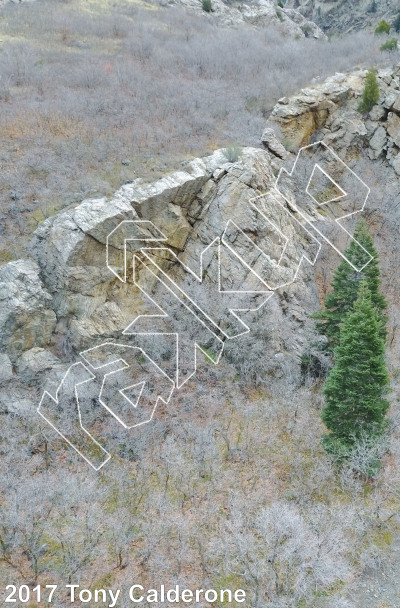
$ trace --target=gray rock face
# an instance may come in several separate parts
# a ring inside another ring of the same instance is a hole
[[[267,131],[263,136],[270,152],[245,147],[236,162],[229,162],[221,149],[209,157],[194,160],[181,171],[170,174],[151,184],[146,184],[138,180],[121,188],[111,199],[86,200],[76,207],[46,220],[37,230],[32,245],[32,251],[40,267],[45,286],[52,295],[58,321],[54,341],[66,334],[72,348],[78,351],[105,340],[118,338],[134,318],[143,313],[143,296],[133,287],[131,277],[124,283],[120,282],[106,266],[106,238],[123,220],[150,221],[166,238],[159,246],[168,246],[188,268],[197,273],[202,252],[218,237],[222,237],[229,222],[234,221],[246,235],[258,235],[272,259],[279,260],[285,242],[249,202],[255,197],[269,191],[275,182],[274,170],[282,157],[289,155],[272,131]],[[288,219],[288,213],[271,197],[265,195],[260,210],[275,223],[292,243],[286,248],[287,262],[279,271],[281,283],[293,279],[292,261],[300,259],[299,248],[303,247],[298,227]],[[221,268],[223,290],[260,289],[260,280],[231,253]],[[40,366],[57,365],[48,352],[35,349],[27,352],[18,360],[18,369],[28,377],[40,372]],[[157,262],[179,286],[187,280],[187,273],[181,264],[171,260],[170,255],[161,254]],[[316,309],[316,290],[300,282],[294,291],[293,302],[304,301]],[[305,324],[305,318],[293,315],[298,338],[294,346],[295,357],[299,357],[308,333],[299,326]],[[239,239],[232,233],[233,247],[245,258],[252,254],[251,240]],[[109,241],[109,254],[122,265],[124,238]],[[128,255],[133,255],[144,243],[130,243]],[[277,332],[274,352],[281,350],[281,336]],[[211,292],[216,290],[218,276],[211,276]],[[274,308],[277,317],[284,314],[278,301]],[[288,326],[287,342],[293,328]],[[210,305],[211,301],[205,298],[204,306]]]
[[[93,199],[84,201],[74,209],[60,213],[42,223],[36,231],[31,250],[41,269],[47,289],[53,296],[53,305],[60,320],[69,318],[68,325],[72,332],[74,345],[89,344],[94,335],[119,335],[136,311],[134,302],[129,296],[129,285],[119,283],[106,266],[106,238],[122,221],[146,219],[155,223],[166,237],[165,245],[179,250],[183,248],[191,230],[189,211],[193,208],[196,197],[213,173],[227,163],[221,151],[203,160],[197,159],[187,164],[187,170],[173,173],[151,184],[144,184],[139,180],[124,186],[110,199]],[[124,240],[118,243],[113,242],[114,253],[123,258]],[[136,250],[145,245],[142,241],[136,244]],[[117,302],[114,296],[116,285],[118,293]],[[129,251],[136,251],[134,242]]]
[[[47,350],[37,347],[36,347],[24,352],[17,362],[16,366],[18,375],[24,382],[28,383],[32,381],[37,375],[41,373],[57,367],[61,363],[60,360]]]
[[[371,159],[375,159],[379,157],[382,153],[387,142],[387,132],[383,126],[379,126],[375,131],[370,141],[370,146],[369,155]]]
[[[12,364],[10,359],[6,353],[0,353],[0,384],[7,381],[11,380],[13,377],[13,373]]]
[[[265,148],[270,151],[273,155],[283,159],[287,158],[289,155],[284,147],[278,139],[275,133],[272,128],[267,127],[262,134],[261,141]]]
[[[244,2],[235,6],[228,5],[221,0],[212,0],[212,13],[205,13],[202,8],[202,4],[200,0],[163,0],[162,6],[171,5],[179,5],[194,11],[206,18],[217,20],[221,24],[227,26],[235,26],[245,22],[258,27],[273,24],[284,33],[293,37],[308,37],[318,39],[324,39],[327,37],[314,21],[308,19],[298,11],[291,8],[278,8],[273,0],[256,0],[256,2]]]
[[[344,74],[338,74],[323,83],[302,91],[297,95],[279,100],[272,112],[270,122],[279,126],[284,138],[295,151],[300,146],[309,144],[313,140],[322,140],[329,145],[333,145],[336,151],[344,155],[352,148],[368,148],[368,155],[371,160],[385,157],[397,172],[399,161],[395,161],[400,144],[400,66],[378,70],[377,77],[380,93],[379,101],[365,117],[358,111],[359,101],[363,90],[366,71],[360,70]]]
[[[302,89],[300,93],[290,98],[283,98],[278,101],[271,114],[270,120],[279,125],[288,144],[293,148],[297,146],[308,145],[315,132],[326,124],[330,116],[334,114],[337,109],[342,106],[347,99],[355,95],[355,91],[360,91],[362,87],[362,82],[365,72],[361,71],[348,75],[339,73],[329,78],[325,82],[306,89]]]
[[[371,11],[371,0],[362,0],[350,3],[346,0],[337,0],[333,3],[332,0],[287,0],[286,6],[295,8],[307,18],[316,22],[324,31],[339,32],[346,32],[368,28],[374,29],[382,18],[392,22],[399,9],[397,0],[376,0],[376,12]]]
[[[26,350],[35,346],[41,346],[49,343],[56,324],[56,317],[54,311],[50,309],[51,301],[51,296],[42,286],[38,264],[30,260],[17,260],[4,265],[0,269],[0,348],[7,352],[9,356],[13,360]]]

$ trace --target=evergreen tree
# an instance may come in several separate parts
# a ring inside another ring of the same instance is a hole
[[[392,38],[383,43],[380,47],[380,51],[384,51],[393,52],[398,50],[398,42],[396,38]]]
[[[374,68],[370,68],[367,74],[363,91],[362,99],[358,107],[359,111],[364,113],[369,112],[372,108],[377,102],[379,98],[379,89],[376,77],[376,71]]]
[[[321,415],[322,419],[330,433],[323,438],[324,447],[329,452],[344,456],[349,455],[352,449],[356,446],[358,441],[381,436],[385,429],[385,418],[389,405],[388,401],[384,398],[389,381],[384,358],[385,349],[383,340],[380,334],[380,324],[377,311],[372,302],[371,294],[366,281],[362,281],[359,294],[352,311],[347,314],[340,329],[340,341],[335,351],[335,363],[327,379],[324,390],[326,404]]]
[[[338,345],[340,325],[347,313],[351,310],[356,299],[361,281],[366,280],[371,296],[372,303],[377,310],[380,327],[380,337],[386,340],[386,317],[384,312],[387,307],[386,299],[380,292],[380,276],[377,253],[374,247],[372,238],[364,220],[359,220],[354,232],[354,238],[344,255],[357,267],[362,267],[367,261],[365,252],[357,245],[355,241],[361,244],[364,248],[373,258],[363,270],[358,272],[344,259],[337,269],[332,283],[333,291],[327,294],[324,309],[312,316],[320,321],[317,325],[318,332],[328,338],[327,350],[332,351]]]
[[[386,21],[382,19],[379,23],[377,27],[375,28],[375,32],[373,32],[377,35],[384,34],[389,34],[390,32],[391,27],[389,23]]]
[[[400,31],[400,12],[399,12],[396,17],[393,23],[393,28],[394,28],[396,33],[399,33]]]

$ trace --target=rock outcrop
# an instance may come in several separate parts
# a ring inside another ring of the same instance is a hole
[[[385,159],[398,175],[400,170],[400,66],[378,70],[377,75],[380,97],[378,102],[369,113],[362,115],[358,110],[367,71],[361,70],[345,74],[337,74],[322,84],[316,84],[313,88],[304,89],[297,95],[279,100],[271,113],[270,122],[281,130],[283,139],[287,147],[293,150],[320,139],[329,145],[333,145],[339,153],[346,155],[350,148],[366,149],[370,160]]]
[[[315,21],[324,31],[337,32],[347,32],[364,29],[374,29],[378,22],[383,18],[391,23],[399,11],[399,6],[397,0],[363,0],[356,2],[349,2],[346,0],[340,0],[333,2],[330,0],[287,0],[285,6],[295,9],[308,19]]]
[[[397,245],[400,228],[398,177],[400,173],[400,66],[377,70],[377,80],[380,94],[378,102],[369,113],[361,114],[358,109],[365,81],[366,71],[360,70],[346,74],[337,74],[323,83],[318,83],[294,96],[280,100],[273,110],[269,120],[270,127],[280,131],[286,147],[296,153],[300,147],[316,141],[322,141],[331,147],[350,168],[360,175],[371,189],[366,208],[366,215],[375,233],[375,239],[381,259],[381,266],[384,278],[384,289],[390,300],[390,321],[393,338],[390,351],[393,365],[397,365],[396,356],[399,346],[396,328],[400,318],[397,294],[400,289],[398,273],[394,270],[400,262],[400,253]],[[329,267],[333,270],[338,261],[330,257],[325,260],[324,276]]]
[[[215,20],[220,24],[224,26],[235,26],[245,23],[258,27],[274,24],[277,28],[287,35],[299,38],[306,38],[324,39],[327,37],[320,28],[311,20],[303,16],[299,11],[289,8],[284,8],[277,6],[273,0],[258,0],[255,2],[243,2],[234,6],[226,3],[221,0],[212,0],[211,4],[212,8],[211,13],[206,13],[202,8],[202,4],[201,0],[161,0],[162,6],[170,6],[175,5],[182,6],[202,15]]]
[[[72,348],[78,350],[92,346],[95,340],[119,337],[128,324],[140,311],[137,298],[132,298],[132,283],[119,281],[106,266],[106,250],[107,236],[124,220],[145,220],[151,222],[166,238],[161,244],[174,252],[181,261],[197,273],[202,251],[217,237],[221,237],[229,220],[234,217],[246,233],[251,234],[258,227],[255,212],[249,206],[250,199],[270,189],[275,180],[273,169],[276,165],[276,157],[288,155],[276,138],[269,135],[269,144],[275,151],[273,157],[261,150],[245,148],[236,162],[228,162],[222,151],[217,151],[211,156],[190,162],[184,170],[169,175],[151,184],[143,184],[140,180],[122,187],[111,200],[101,199],[86,200],[76,207],[58,214],[42,223],[36,231],[31,250],[40,267],[44,286],[52,296],[52,306],[57,315],[58,322],[55,335],[68,333]],[[252,285],[251,272],[237,269],[231,259],[232,269],[225,272],[230,289],[238,289],[247,284]],[[124,240],[109,247],[109,255],[122,266]],[[167,259],[160,262],[178,282],[183,272],[180,264],[171,265]],[[144,242],[131,243],[129,254],[139,251]],[[270,210],[278,223],[284,222],[277,207]],[[279,257],[280,246],[275,244],[275,255]]]
[[[56,316],[51,307],[51,295],[43,288],[40,277],[38,265],[31,260],[17,260],[0,267],[0,349],[7,352],[11,360],[15,361],[23,352],[35,346],[39,347],[49,343],[56,324]],[[7,362],[5,362],[5,374],[9,375]]]
[[[292,148],[309,144],[318,130],[325,126],[330,116],[342,106],[346,100],[360,96],[363,88],[363,79],[366,73],[365,71],[359,71],[349,74],[338,73],[328,79],[324,82],[302,90],[297,94],[289,98],[285,97],[279,100],[272,112],[270,121],[280,126],[287,147]]]
[[[275,183],[275,174],[288,154],[273,133],[266,132],[264,138],[269,151],[247,147],[238,152],[238,159],[229,163],[223,150],[218,150],[211,156],[189,162],[183,169],[150,184],[138,180],[124,186],[110,199],[91,199],[61,212],[43,222],[37,229],[31,247],[33,260],[20,260],[3,265],[0,269],[2,293],[2,374],[0,382],[11,385],[4,393],[8,408],[17,408],[16,393],[29,408],[28,387],[42,389],[50,369],[58,373],[65,369],[80,351],[108,340],[130,340],[122,333],[137,315],[143,314],[143,297],[128,275],[126,282],[120,281],[106,265],[123,268],[125,239],[106,239],[122,221],[131,220],[151,222],[144,227],[144,237],[163,234],[162,244],[177,257],[162,254],[157,262],[179,286],[188,274],[183,265],[198,273],[202,253],[217,237],[221,238],[229,222],[233,221],[243,234],[231,232],[232,246],[245,260],[256,251],[250,242],[255,236],[272,260],[278,261],[285,250],[286,261],[279,270],[281,282],[293,280],[292,260],[298,264],[305,241],[301,226],[290,220],[289,212],[269,194]],[[269,348],[263,357],[256,357],[251,370],[262,364],[262,372],[277,377],[290,367],[292,375],[300,374],[299,361],[315,330],[303,310],[318,308],[318,296],[311,265],[302,269],[303,280],[286,286],[259,312],[251,334],[242,344],[263,338],[268,324]],[[231,291],[269,289],[235,254],[229,254],[221,269],[222,289]],[[239,342],[226,350],[228,359],[237,362],[249,346],[240,346]],[[131,259],[147,241],[129,241],[128,254]],[[203,271],[210,272],[209,281],[215,292],[218,288],[218,276],[211,275],[213,265],[210,259]],[[258,210],[252,206],[251,200],[263,194]],[[269,265],[272,279],[275,271],[272,261]],[[277,356],[289,350],[291,356]]]

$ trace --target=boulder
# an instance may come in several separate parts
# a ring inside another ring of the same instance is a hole
[[[61,363],[59,359],[49,351],[45,349],[37,347],[36,347],[24,352],[17,362],[16,366],[18,374],[23,380],[25,382],[30,382],[39,374],[47,371],[56,367],[60,367]]]
[[[282,144],[278,139],[273,129],[268,127],[264,129],[261,137],[261,141],[265,148],[275,156],[279,158],[284,159],[288,157],[289,155],[285,148]]]
[[[388,115],[387,126],[387,131],[393,141],[396,145],[396,146],[400,147],[400,117],[396,114],[390,111]]]
[[[383,107],[390,110],[396,103],[398,101],[399,93],[398,91],[392,88],[389,88],[384,99],[383,103]]]
[[[385,129],[383,126],[379,126],[375,131],[370,141],[370,149],[368,153],[371,159],[375,159],[379,157],[383,153],[385,146],[387,142],[387,134]]]
[[[374,122],[381,121],[379,120],[385,119],[384,118],[386,114],[385,109],[383,105],[378,104],[373,107],[369,113],[369,119]]]
[[[12,364],[10,359],[6,353],[0,353],[0,384],[9,380],[13,378],[13,371]]]
[[[25,351],[35,346],[42,346],[48,344],[56,324],[56,316],[51,307],[51,296],[42,284],[39,266],[31,260],[23,259],[10,262],[0,267],[0,348],[7,353],[12,361]]]
[[[315,132],[325,126],[329,118],[345,100],[353,96],[355,90],[362,88],[362,78],[365,72],[360,71],[349,75],[338,73],[327,79],[324,83],[318,84],[311,88],[302,89],[299,93],[289,98],[281,98],[271,112],[270,121],[278,124],[284,137],[293,148],[310,144]]]

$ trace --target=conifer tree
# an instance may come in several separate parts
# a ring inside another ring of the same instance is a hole
[[[373,303],[367,281],[362,281],[359,294],[352,311],[348,312],[340,329],[340,340],[335,352],[335,364],[328,376],[324,389],[325,400],[326,404],[321,415],[322,419],[330,433],[323,438],[324,447],[329,452],[345,456],[349,454],[358,441],[381,436],[385,429],[385,418],[389,405],[388,401],[384,398],[389,382],[384,356],[385,352],[384,342],[380,334],[381,326],[376,308]]]
[[[378,255],[374,247],[372,238],[368,230],[367,224],[362,218],[358,223],[354,232],[354,238],[344,255],[357,267],[362,266],[365,261],[365,254],[355,241],[361,244],[364,248],[373,258],[363,270],[358,272],[344,259],[337,269],[332,283],[333,291],[327,294],[324,309],[312,316],[320,321],[317,325],[318,332],[328,338],[327,350],[332,351],[338,345],[340,325],[346,315],[352,308],[358,294],[359,287],[362,280],[366,280],[371,296],[371,300],[378,313],[378,320],[380,324],[380,337],[386,339],[386,320],[385,311],[387,304],[385,297],[380,292],[380,276]]]
[[[383,19],[379,22],[379,23],[377,27],[375,28],[375,32],[373,32],[377,35],[384,34],[389,34],[391,27],[389,23]]]
[[[400,12],[399,12],[396,17],[393,23],[393,28],[395,29],[396,33],[399,33],[400,31]]]
[[[362,113],[369,112],[378,101],[379,97],[379,89],[376,76],[376,70],[373,68],[369,68],[366,78],[361,101],[357,109]]]

